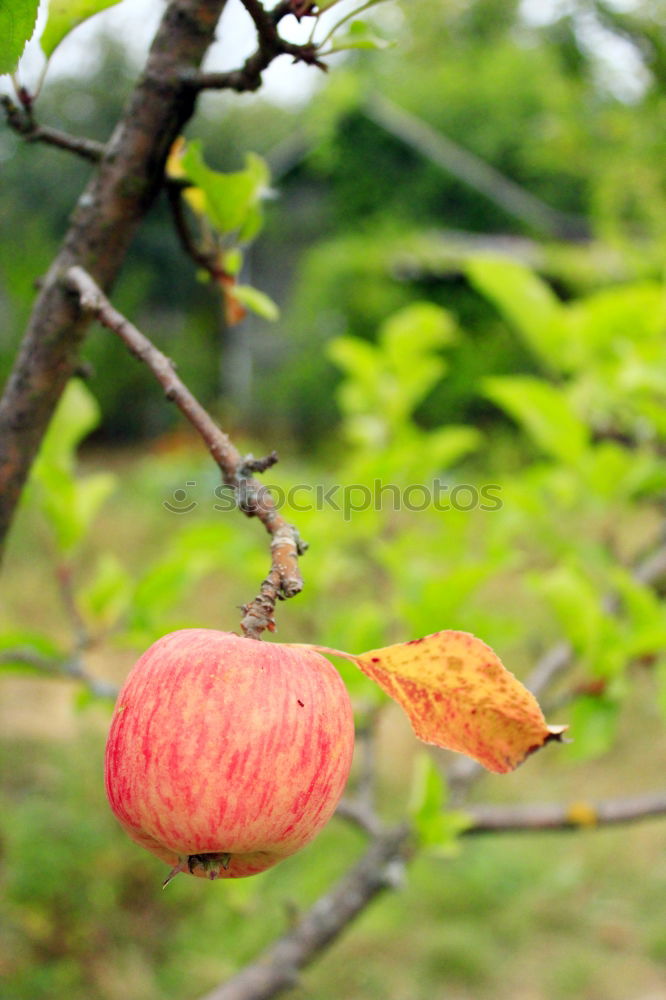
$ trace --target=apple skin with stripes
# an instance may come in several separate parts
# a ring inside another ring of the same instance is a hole
[[[170,633],[153,644],[138,660],[120,692],[113,715],[106,751],[105,772],[107,794],[112,810],[130,837],[172,867],[165,883],[180,871],[208,879],[246,877],[266,870],[306,845],[331,818],[348,780],[354,745],[354,722],[350,700],[341,677],[325,657],[312,650],[256,640],[210,629],[192,628]]]

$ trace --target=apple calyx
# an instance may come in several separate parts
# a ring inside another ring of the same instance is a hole
[[[232,856],[232,852],[212,852],[205,854],[192,854],[184,858],[179,858],[178,864],[173,867],[164,881],[161,888],[165,888],[178,874],[183,873],[195,874],[195,869],[200,866],[211,881],[224,876],[220,873],[228,870]]]

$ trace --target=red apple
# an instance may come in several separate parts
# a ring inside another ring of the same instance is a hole
[[[172,866],[171,877],[179,871],[213,879],[241,877],[259,873],[303,847],[331,818],[348,778],[354,743],[353,713],[346,689],[336,669],[320,653],[206,629],[185,629],[162,637],[142,655],[126,680],[116,703],[106,750],[106,790],[113,811],[131,838]]]

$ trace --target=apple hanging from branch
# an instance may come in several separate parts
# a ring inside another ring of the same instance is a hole
[[[565,727],[548,727],[534,697],[504,666],[489,646],[465,632],[448,631],[358,655],[316,646],[268,643],[214,630],[195,628],[172,633],[155,642],[139,659],[118,696],[106,750],[106,789],[113,812],[133,839],[172,866],[165,884],[180,871],[211,879],[243,877],[261,872],[302,848],[330,820],[346,784],[351,765],[354,741],[353,712],[344,682],[322,652],[350,658],[406,710],[417,736],[427,742],[469,754],[490,770],[501,773],[514,769],[527,755],[561,735]]]
[[[331,818],[345,786],[352,761],[354,730],[352,707],[343,680],[327,659],[312,650],[287,647],[207,629],[187,629],[166,635],[151,646],[135,665],[118,697],[106,750],[106,787],[112,810],[132,838],[172,866],[172,876],[181,870],[210,879],[240,877],[259,873],[303,847]]]

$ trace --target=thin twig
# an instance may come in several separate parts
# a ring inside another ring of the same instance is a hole
[[[183,201],[183,188],[179,185],[168,183],[166,189],[175,229],[183,250],[194,262],[197,266],[204,270],[216,281],[220,276],[220,269],[218,263],[218,255],[215,251],[208,253],[200,249],[190,230],[185,213]]]
[[[248,637],[259,638],[263,630],[274,631],[274,611],[277,600],[292,597],[300,592],[303,585],[297,559],[306,549],[295,528],[279,514],[269,490],[247,473],[249,459],[240,454],[226,433],[221,430],[176,374],[172,362],[142,333],[114,308],[88,273],[79,267],[73,267],[65,275],[65,285],[78,296],[81,309],[96,317],[100,323],[117,334],[136,357],[146,364],[163,388],[167,399],[174,402],[203,439],[221,471],[224,482],[234,490],[238,507],[248,516],[258,518],[271,536],[271,568],[256,598],[243,608],[242,632]]]
[[[7,124],[28,142],[38,142],[54,146],[72,153],[90,162],[95,163],[102,159],[105,151],[105,145],[95,140],[70,134],[46,125],[39,125],[35,122],[31,112],[19,108],[5,95],[0,99],[5,112]]]
[[[21,647],[14,649],[5,649],[0,654],[0,664],[10,665],[17,664],[27,667],[34,672],[54,678],[62,678],[76,681],[81,683],[96,697],[115,700],[118,693],[117,686],[109,682],[95,678],[84,667],[80,656],[74,654],[70,657],[50,658],[32,649]]]
[[[355,826],[369,836],[376,837],[380,835],[383,829],[383,824],[374,812],[359,798],[349,798],[345,797],[337,804],[336,815]]]
[[[207,89],[230,89],[238,92],[255,91],[261,86],[263,72],[279,55],[291,55],[294,62],[301,62],[326,71],[328,66],[319,59],[317,46],[311,43],[299,44],[289,42],[280,35],[278,28],[280,20],[289,13],[293,13],[288,4],[281,3],[272,11],[266,11],[258,0],[240,0],[254,22],[257,33],[257,48],[238,69],[222,72],[187,71],[181,77],[182,83],[196,91]]]
[[[65,563],[61,563],[56,568],[56,577],[63,605],[70,622],[74,638],[76,651],[81,652],[91,645],[92,639],[86,623],[79,609],[76,599],[73,583],[72,567]]]

